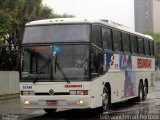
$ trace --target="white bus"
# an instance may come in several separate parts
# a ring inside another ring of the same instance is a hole
[[[24,108],[41,108],[50,113],[55,111],[60,108],[75,109],[94,108],[101,107],[104,111],[108,111],[111,104],[133,98],[137,98],[139,101],[143,101],[154,86],[155,75],[154,74],[155,69],[154,46],[152,38],[149,36],[134,32],[123,26],[107,20],[94,20],[88,19],[66,18],[62,18],[58,19],[49,19],[30,22],[26,24],[23,42],[23,51],[20,81],[21,102]]]

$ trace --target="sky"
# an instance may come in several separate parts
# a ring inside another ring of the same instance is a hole
[[[53,11],[59,14],[63,14],[66,13],[72,15],[73,15],[78,18],[95,18],[108,19],[130,27],[133,31],[134,29],[134,0],[42,0],[44,1],[42,2],[54,10]]]

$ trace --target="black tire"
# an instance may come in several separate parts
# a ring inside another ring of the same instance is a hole
[[[103,90],[102,101],[102,108],[103,112],[108,112],[110,107],[110,95],[108,90],[106,86],[105,86]]]
[[[139,102],[144,101],[144,87],[142,82],[139,82],[139,86],[138,95],[138,100]]]
[[[143,86],[144,86],[144,101],[147,97],[148,91],[148,87],[146,83],[146,81]]]
[[[49,114],[55,113],[57,109],[44,109],[45,112]]]

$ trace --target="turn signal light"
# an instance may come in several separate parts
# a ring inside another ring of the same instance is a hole
[[[33,91],[21,91],[21,93],[20,91],[21,95],[32,95],[30,96],[35,95],[35,92]]]
[[[70,90],[70,95],[88,95],[88,90]]]

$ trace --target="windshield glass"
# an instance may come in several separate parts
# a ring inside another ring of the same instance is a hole
[[[46,26],[30,26],[26,27],[23,42],[23,44],[28,43],[44,43],[63,42],[88,42],[89,40],[89,25],[48,25]]]
[[[88,62],[89,54],[89,46],[87,45],[54,45],[52,46],[43,46],[25,47],[24,49],[22,63],[22,71],[21,80],[28,80],[33,81],[31,80],[44,81],[48,81],[46,80],[53,81],[74,81],[78,80],[82,81],[84,80],[88,80],[89,76],[89,60]]]

